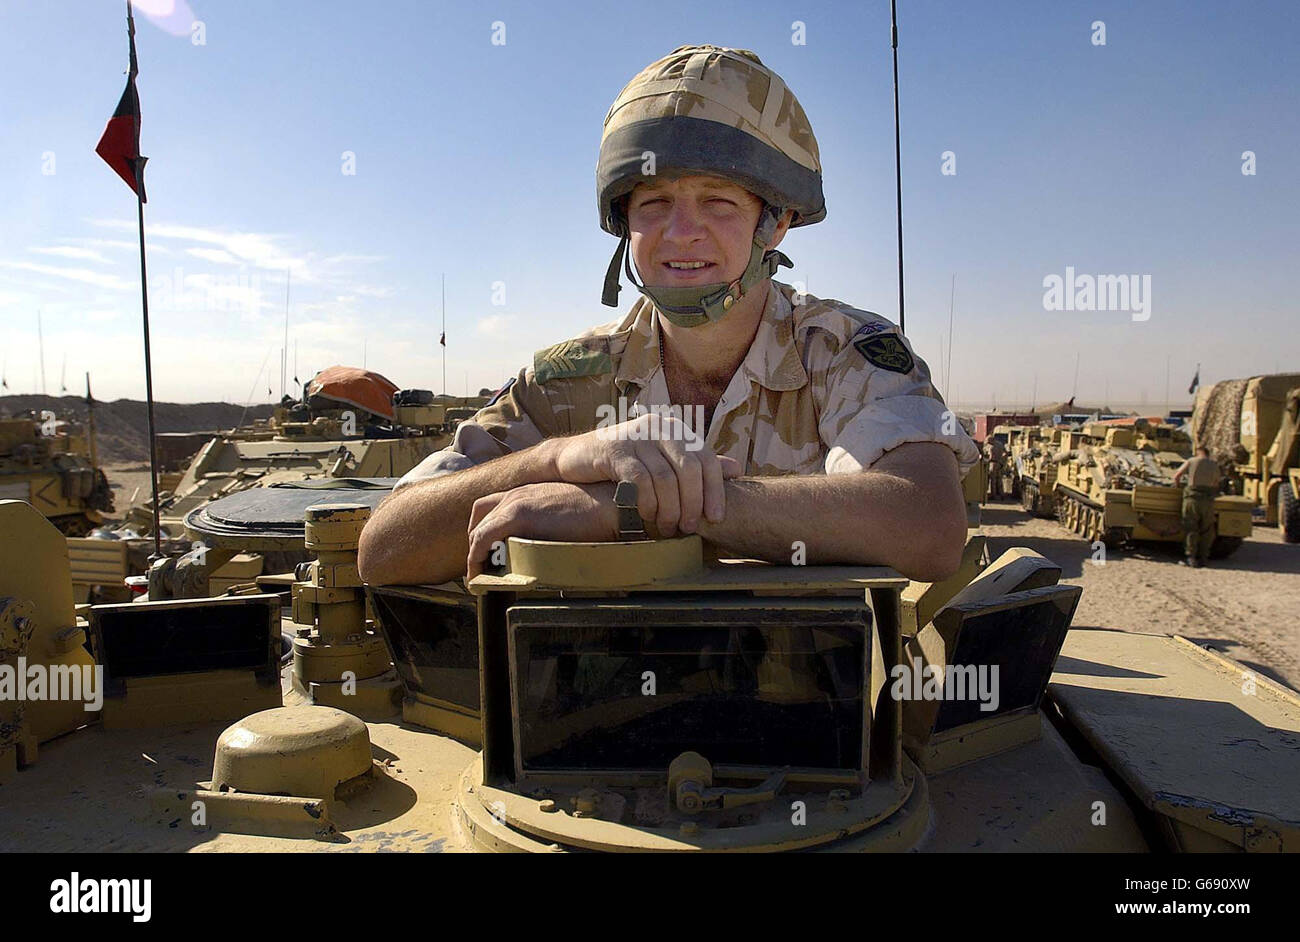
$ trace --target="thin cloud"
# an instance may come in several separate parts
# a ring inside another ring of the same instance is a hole
[[[108,264],[109,260],[101,253],[95,249],[70,246],[51,246],[47,247],[34,247],[29,250],[35,253],[46,254],[66,258],[76,259]]]
[[[115,275],[104,273],[82,268],[61,268],[57,266],[30,262],[0,261],[0,266],[17,270],[34,272],[114,290],[125,290],[134,286],[132,282],[127,281]]]
[[[240,260],[225,250],[221,249],[197,248],[192,247],[185,250],[187,254],[211,262],[223,264],[240,264]]]

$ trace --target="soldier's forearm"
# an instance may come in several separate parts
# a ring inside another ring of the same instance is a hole
[[[802,547],[802,560],[808,564],[875,564],[891,566],[910,578],[931,582],[951,574],[959,563],[966,532],[965,510],[951,452],[944,458],[936,452],[923,461],[882,459],[876,468],[856,474],[847,474],[734,480],[727,482],[726,516],[719,524],[701,523],[699,533],[729,554],[789,564]],[[904,446],[947,450],[943,446]]]
[[[372,515],[361,535],[358,562],[363,581],[374,584],[436,584],[464,576],[468,546],[467,528],[472,507],[478,498],[528,484],[556,480],[553,439],[538,445],[464,470],[408,485],[385,499]]]

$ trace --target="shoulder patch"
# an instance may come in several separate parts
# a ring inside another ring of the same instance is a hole
[[[915,360],[901,339],[893,335],[875,335],[868,333],[854,340],[854,346],[868,362],[884,370],[902,374],[910,372],[915,367]]]
[[[611,359],[607,351],[594,349],[577,340],[570,340],[537,352],[534,357],[534,373],[536,382],[543,384],[551,380],[609,373],[613,368]]]

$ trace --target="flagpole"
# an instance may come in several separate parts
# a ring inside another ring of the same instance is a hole
[[[154,404],[152,381],[150,333],[147,291],[147,278],[142,190],[142,186],[137,189],[138,224],[140,255],[144,351],[146,382],[147,416],[150,452],[150,478],[152,494],[153,537],[155,557],[161,557],[157,461]],[[136,165],[137,180],[142,179],[144,158],[137,158]],[[134,29],[128,0],[128,16],[129,30],[133,35]]]
[[[150,478],[152,497],[152,520],[154,551],[154,558],[161,558],[158,483],[158,470],[155,415],[152,382],[152,367],[147,285],[147,274],[143,206],[144,199],[143,172],[146,158],[138,154],[138,142],[139,114],[137,106],[134,114],[136,150],[132,163],[137,199],[138,229],[141,275],[142,315],[146,387],[146,397],[150,460]],[[127,19],[130,54],[130,72],[127,91],[131,91],[137,71],[136,54],[134,39],[135,32],[131,0],[127,0]]]

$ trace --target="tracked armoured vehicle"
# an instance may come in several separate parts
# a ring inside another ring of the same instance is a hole
[[[558,544],[511,539],[503,566],[470,582],[421,587],[362,586],[356,570],[356,544],[369,509],[353,502],[306,506],[301,537],[317,556],[293,584],[292,619],[254,587],[211,598],[73,608],[62,538],[25,503],[0,501],[0,679],[15,666],[103,668],[101,709],[84,711],[81,702],[0,700],[0,848],[7,850],[398,850],[670,852],[824,851],[1278,851],[1300,847],[1300,697],[1260,676],[1245,693],[1240,665],[1182,639],[1069,627],[1082,589],[1058,583],[1060,568],[1029,550],[1012,550],[985,566],[983,538],[971,537],[959,573],[941,583],[920,585],[883,568],[706,563],[698,538],[609,544]]]
[[[1052,497],[1060,524],[1086,539],[1118,548],[1136,541],[1179,543],[1185,538],[1181,515],[1182,489],[1173,484],[1174,472],[1192,454],[1190,437],[1174,427],[1139,419],[1130,426],[1090,423],[1081,430],[1062,433],[1062,449],[1058,454],[1056,483]],[[1233,553],[1252,531],[1250,500],[1241,496],[1223,495],[1214,499],[1215,535],[1209,556],[1220,559]]]
[[[1009,458],[1018,496],[1024,509],[1034,516],[1048,518],[1056,516],[1054,495],[1057,476],[1057,462],[1064,433],[1063,429],[1036,425],[1012,428],[1010,439]]]
[[[185,516],[211,501],[249,488],[328,478],[400,477],[426,457],[447,444],[456,424],[487,402],[485,397],[436,396],[427,390],[401,390],[379,374],[347,367],[333,367],[320,373],[305,387],[303,401],[282,403],[268,420],[239,427],[208,442],[191,460],[172,493],[160,499],[161,524],[176,534],[183,530]],[[134,522],[147,528],[150,516],[145,508]]]
[[[321,488],[323,493],[343,482],[364,482],[378,478],[399,477],[448,443],[456,426],[488,401],[488,397],[452,397],[421,390],[400,390],[377,372],[334,366],[317,374],[305,387],[303,401],[285,400],[269,419],[242,426],[210,439],[189,462],[170,491],[160,494],[160,527],[171,541],[209,540],[199,548],[205,562],[196,570],[214,592],[266,575],[290,572],[308,557],[299,538],[245,543],[238,528],[224,527],[205,513],[212,502],[258,488]],[[69,543],[78,601],[125,598],[124,579],[134,578],[143,586],[152,545],[151,503],[133,508],[117,533],[99,533]],[[187,524],[201,518],[209,526],[202,534],[191,530]],[[219,546],[212,541],[211,530],[221,531]]]
[[[59,419],[50,411],[38,415],[0,419],[0,499],[16,499],[28,501],[66,535],[78,537],[103,524],[114,509],[113,495],[104,472],[97,466],[92,429],[84,432],[76,425]]]

